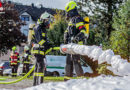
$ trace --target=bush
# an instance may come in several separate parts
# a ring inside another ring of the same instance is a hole
[[[118,12],[118,15],[114,15],[116,16],[112,19],[114,19],[113,28],[116,30],[114,31],[113,31],[110,38],[110,42],[112,50],[116,53],[114,54],[118,54],[121,55],[122,58],[129,60],[130,52],[130,44],[129,46],[130,38],[130,0],[128,0],[120,9]]]
[[[102,64],[98,65],[97,72],[98,70],[98,74],[113,75],[114,76],[113,72],[107,69],[107,65],[108,67],[109,65],[105,63],[106,64]]]
[[[62,16],[60,13],[62,12],[57,12],[57,13],[54,17],[54,21],[53,22],[50,26],[50,28],[48,32],[48,36],[53,45],[59,47],[64,41],[63,42],[64,38],[63,40],[64,35],[64,31],[65,31],[67,27],[67,23],[65,19],[65,16]],[[56,55],[61,53],[58,52],[53,53],[56,54]]]

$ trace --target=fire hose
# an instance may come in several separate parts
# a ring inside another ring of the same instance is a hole
[[[113,51],[110,49],[106,50],[102,50],[102,48],[99,48],[101,47],[95,45],[91,46],[85,45],[80,45],[72,43],[69,44],[61,45],[60,48],[61,53],[66,54],[77,54],[85,56],[87,56],[93,60],[94,61],[98,61],[98,64],[101,64],[105,62],[108,64],[110,64],[110,66],[107,66],[107,70],[108,69],[111,71],[116,75],[123,76],[130,76],[130,64],[127,60],[123,59],[122,59],[120,55],[115,55]]]
[[[33,65],[32,69],[25,75],[19,79],[13,81],[7,82],[0,82],[0,84],[11,84],[16,83],[20,81],[21,81],[29,76],[33,71],[35,67],[35,65]],[[57,47],[53,47],[54,50],[59,50],[61,48]],[[50,52],[52,49],[51,47],[46,53],[46,54]]]
[[[33,71],[35,67],[35,64],[30,71],[25,75],[19,79],[13,81],[7,82],[0,82],[0,84],[11,84],[16,83],[20,81],[21,81],[29,76]]]

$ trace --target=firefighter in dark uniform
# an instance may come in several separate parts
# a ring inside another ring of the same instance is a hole
[[[23,69],[22,74],[23,76],[28,73],[29,69],[30,62],[31,56],[31,52],[30,54],[29,47],[28,46],[24,46],[24,50],[23,59],[22,64],[23,62]]]
[[[12,77],[16,77],[17,76],[17,72],[18,66],[20,62],[19,53],[16,51],[17,49],[15,45],[12,49],[12,51],[9,59],[10,61],[10,65],[12,69]]]
[[[34,73],[34,80],[33,85],[35,86],[40,84],[43,83],[44,73],[45,62],[44,61],[46,53],[46,51],[47,53],[49,49],[50,50],[49,48],[51,47],[47,38],[47,33],[46,29],[50,28],[49,27],[49,19],[50,15],[48,13],[44,13],[44,15],[43,13],[38,21],[38,24],[34,27],[33,42],[34,40],[33,44],[34,43],[33,47],[32,52],[34,55],[36,59],[36,61]]]
[[[84,21],[83,19],[79,14],[77,10],[77,5],[74,1],[70,1],[69,4],[68,2],[65,8],[67,16],[67,19],[71,20],[70,21],[68,25],[68,27],[64,34],[64,42],[65,44],[72,43],[76,43],[82,45],[84,41],[86,36],[85,34],[86,28],[84,26]],[[80,55],[73,55],[67,54],[66,65],[65,72],[66,70],[65,80],[67,80],[67,78],[72,77],[73,77],[73,67],[75,70],[76,74],[78,77],[83,76],[83,70],[80,63]]]

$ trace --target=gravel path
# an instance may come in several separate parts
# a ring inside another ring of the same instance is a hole
[[[28,79],[24,79],[26,80],[23,80],[17,83],[11,84],[0,84],[0,90],[20,90],[28,87],[32,87],[33,84],[33,80]],[[13,81],[10,79],[6,80],[9,81]],[[14,79],[13,78],[13,80],[14,80]]]
[[[25,79],[21,81],[13,84],[0,84],[0,90],[20,90],[30,87],[34,86],[33,85],[33,79]],[[5,81],[0,81],[1,82],[7,82],[17,80],[15,79],[9,79]],[[44,83],[53,82],[57,82],[59,81],[55,81],[45,80]]]

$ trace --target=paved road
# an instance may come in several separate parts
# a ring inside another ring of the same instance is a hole
[[[0,84],[0,90],[19,90],[29,87],[31,87],[33,83],[33,80],[28,79],[24,79],[26,80],[23,80],[17,83],[11,84]],[[11,79],[10,79],[6,81],[11,81]]]

